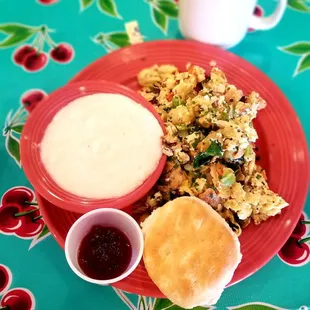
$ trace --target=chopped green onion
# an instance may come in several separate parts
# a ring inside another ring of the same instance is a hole
[[[173,103],[173,107],[176,108],[177,106],[184,105],[187,103],[183,101],[180,99],[181,98],[174,96],[172,101]]]
[[[179,125],[175,125],[175,126],[178,130],[179,131],[184,131],[188,129],[187,125],[185,124],[181,124]]]
[[[220,143],[217,141],[212,140],[211,143],[206,152],[208,152],[210,156],[217,156],[222,157],[223,155],[223,151]]]
[[[220,179],[220,183],[224,186],[230,186],[236,182],[235,175],[234,173],[229,170],[229,172],[224,173],[223,177]]]
[[[200,140],[198,137],[197,140],[196,138],[192,144],[192,147],[195,148],[196,148],[198,144],[200,141]]]
[[[250,156],[252,153],[252,148],[250,144],[246,149],[244,155],[245,156]]]
[[[222,120],[229,121],[229,116],[227,112],[222,112],[221,117],[220,115],[221,119]]]

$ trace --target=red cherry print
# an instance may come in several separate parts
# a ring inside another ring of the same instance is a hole
[[[50,55],[53,60],[60,63],[66,63],[72,60],[74,53],[72,46],[67,43],[61,43],[55,48],[50,51]]]
[[[16,218],[15,215],[16,214],[20,213],[22,211],[21,207],[17,204],[12,204],[0,207],[0,231],[4,232],[5,233],[13,233],[17,231],[23,224],[22,218]]]
[[[25,59],[27,55],[36,51],[35,48],[32,47],[28,45],[24,45],[26,46],[22,46],[15,50],[14,54],[13,55],[14,62],[19,65],[23,65]]]
[[[44,5],[49,5],[57,3],[59,0],[38,0],[38,2]]]
[[[14,187],[5,192],[2,198],[2,205],[17,204],[21,206],[22,207],[28,206],[25,202],[31,203],[34,199],[34,194],[32,190],[26,187]]]
[[[309,258],[310,254],[310,250],[309,246],[305,243],[299,243],[299,238],[298,236],[294,236],[292,235],[287,241],[280,251],[279,256],[287,263],[295,265],[300,264],[304,262]]]
[[[287,241],[283,247],[282,247],[281,251],[284,257],[295,259],[297,259],[301,257],[304,253],[304,249],[303,248],[298,242],[299,239],[297,237],[293,236],[291,236]]]
[[[293,235],[300,237],[304,235],[306,232],[306,225],[303,223],[301,222],[305,220],[304,214],[301,214],[301,216],[292,234]]]
[[[22,216],[21,215],[22,221],[22,225],[17,229],[15,233],[20,237],[25,238],[29,238],[33,237],[37,235],[43,230],[44,226],[44,222],[42,218],[40,218],[40,212],[37,207],[31,206],[26,209],[22,211],[25,212],[34,211],[30,213]]]
[[[29,54],[28,54],[25,59],[24,62],[24,68],[28,71],[33,72],[42,70],[46,65],[48,61],[48,56],[44,53],[33,52]]]
[[[258,5],[256,6],[255,7],[253,12],[254,16],[261,17],[264,15],[264,11],[263,8]],[[252,32],[256,30],[252,28],[248,28],[248,32]]]
[[[253,13],[254,15],[259,17],[263,16],[263,11],[262,7],[258,6],[255,6],[254,12]]]
[[[8,289],[10,285],[12,280],[12,276],[10,270],[5,266],[0,264],[0,295],[3,294],[4,291]]]
[[[37,104],[47,97],[47,94],[43,91],[39,89],[32,89],[34,90],[30,90],[23,94],[21,98],[21,101],[27,111],[30,112],[37,106]]]
[[[35,308],[35,303],[34,298],[31,292],[28,290],[21,288],[16,288],[7,292],[3,297],[0,304],[3,308],[7,306],[10,310],[34,310]]]

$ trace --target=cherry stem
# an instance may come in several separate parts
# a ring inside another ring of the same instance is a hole
[[[35,212],[39,210],[39,208],[38,208],[31,210],[27,211],[14,214],[14,217],[19,217],[27,215]]]
[[[310,224],[310,221],[303,221],[302,219],[301,224]]]
[[[45,38],[44,34],[40,33],[39,32],[39,37],[37,47],[38,45],[37,49],[38,49],[37,53],[39,54],[43,51],[45,42]]]
[[[298,243],[300,244],[310,241],[310,237],[306,237],[306,238],[299,240]]]
[[[31,45],[36,48],[38,48],[39,42],[40,44],[41,37],[42,35],[40,31],[38,34],[37,32],[37,34]]]
[[[25,201],[24,204],[28,205],[32,205],[35,206],[39,204],[36,202],[31,202]]]
[[[96,39],[97,43],[101,44],[105,44],[106,40],[106,35],[102,33],[96,37]]]
[[[12,127],[17,119],[19,118],[24,111],[24,107],[22,105],[16,112],[11,120],[11,122],[9,126],[10,127]]]
[[[32,219],[32,222],[34,222],[44,217],[41,215],[39,216],[38,216]]]
[[[110,44],[106,41],[105,41],[101,43],[109,53],[110,52],[114,49],[113,48],[111,45],[112,44]]]
[[[3,132],[4,136],[8,135],[6,134],[12,129],[8,126],[4,128]],[[0,308],[0,310],[1,310],[1,309]]]
[[[47,27],[46,29],[45,27],[42,31],[44,37],[48,45],[54,49],[57,48],[58,45],[53,41],[48,33]]]

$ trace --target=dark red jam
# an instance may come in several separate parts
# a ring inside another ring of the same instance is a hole
[[[81,243],[78,253],[78,262],[81,269],[88,277],[99,280],[105,280],[115,278],[124,273],[128,267],[132,256],[132,250],[130,242],[126,235],[118,229],[113,227],[106,227],[98,225],[92,227],[89,233],[84,238]]]

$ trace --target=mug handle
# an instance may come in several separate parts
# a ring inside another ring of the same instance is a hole
[[[253,15],[250,20],[249,27],[254,29],[257,30],[267,30],[272,28],[276,26],[282,17],[284,13],[287,4],[287,0],[278,0],[278,4],[274,13],[267,17],[261,17],[255,16]]]

